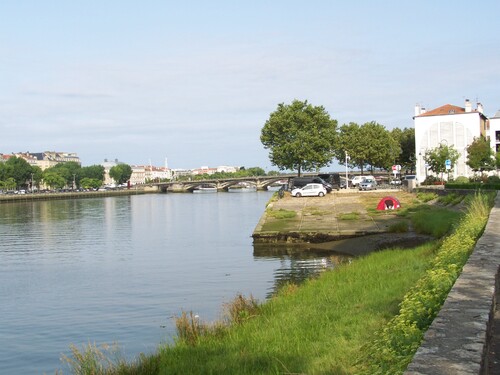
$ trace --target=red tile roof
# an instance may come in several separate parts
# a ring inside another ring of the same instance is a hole
[[[448,104],[442,106],[432,110],[426,112],[416,117],[427,116],[445,115],[456,114],[461,114],[466,113],[464,108]]]

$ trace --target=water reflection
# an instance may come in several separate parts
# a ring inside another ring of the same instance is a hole
[[[309,249],[303,245],[272,244],[254,243],[254,259],[260,259],[279,260],[280,266],[275,269],[274,274],[274,281],[272,290],[268,293],[267,298],[276,293],[282,286],[289,284],[299,284],[310,278],[315,277],[325,270],[332,269],[341,264],[352,261],[352,257],[327,251]]]

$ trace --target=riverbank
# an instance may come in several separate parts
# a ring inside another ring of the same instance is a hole
[[[113,190],[99,191],[77,192],[50,193],[20,194],[0,194],[0,203],[25,202],[34,201],[53,200],[72,199],[95,198],[113,196],[135,195],[140,194],[150,193],[150,192],[142,188],[133,189]]]
[[[360,192],[356,190],[342,190],[330,193],[323,197],[294,198],[288,193],[281,199],[273,199],[269,204],[256,227],[252,235],[255,244],[271,243],[275,245],[284,244],[288,245],[292,244],[318,250],[329,250],[348,255],[355,256],[364,255],[376,250],[392,247],[413,247],[430,240],[431,236],[415,233],[408,219],[400,213],[418,202],[416,195],[400,190],[377,191],[371,192]],[[376,207],[381,199],[388,196],[396,198],[401,203],[401,208],[395,210],[377,211]],[[408,230],[402,231],[395,230],[403,222]]]

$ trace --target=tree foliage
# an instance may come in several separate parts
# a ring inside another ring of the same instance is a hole
[[[297,170],[299,177],[302,171],[312,171],[328,165],[333,158],[337,135],[337,121],[332,119],[322,106],[313,106],[306,101],[295,100],[289,105],[279,104],[277,110],[272,113],[262,129],[260,138],[265,148],[270,150],[269,156],[271,163],[281,170]]]
[[[429,166],[430,170],[437,174],[441,174],[441,179],[444,172],[452,171],[457,161],[460,156],[459,152],[451,146],[441,144],[437,147],[427,150],[424,156],[424,160]],[[446,160],[450,160],[451,164],[451,169],[449,170],[446,169]]]
[[[394,164],[400,152],[400,146],[390,133],[386,130],[384,126],[375,122],[370,122],[360,125],[352,122],[341,127],[339,133],[339,137],[335,154],[341,164],[345,164],[345,157],[346,151],[349,156],[348,164],[352,167],[357,167],[362,171],[369,166],[372,168],[380,168],[387,169]]]
[[[398,143],[400,148],[400,152],[395,161],[395,165],[401,165],[402,169],[412,174],[415,169],[416,156],[415,153],[415,132],[414,128],[406,128],[402,129],[398,128],[394,128],[391,132],[393,139]]]
[[[127,182],[130,178],[132,174],[132,168],[127,164],[122,163],[112,167],[109,172],[110,177],[118,184],[122,184]]]
[[[473,171],[478,172],[486,171],[490,170],[495,169],[496,165],[495,160],[495,156],[493,150],[491,149],[489,139],[481,136],[479,138],[475,137],[473,141],[467,148],[467,164]]]

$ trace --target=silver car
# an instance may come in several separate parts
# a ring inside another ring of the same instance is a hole
[[[377,183],[375,179],[370,178],[366,178],[361,182],[359,184],[359,190],[376,190],[377,188]]]

